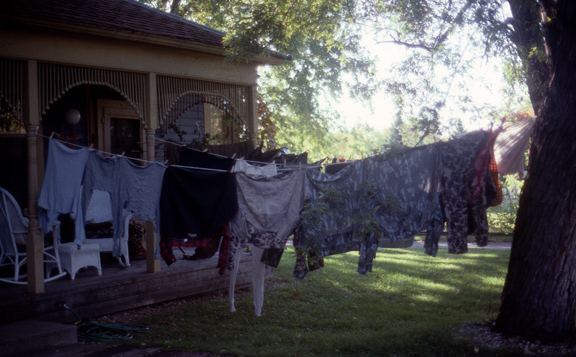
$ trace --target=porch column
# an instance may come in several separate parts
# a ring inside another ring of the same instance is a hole
[[[252,149],[258,148],[258,105],[257,101],[258,99],[257,88],[255,85],[250,87],[247,100],[249,104],[248,108],[248,112],[247,125],[249,133],[249,137],[252,143]]]
[[[23,109],[23,116],[27,132],[26,136],[27,146],[28,180],[28,210],[29,228],[26,239],[27,269],[27,273],[28,293],[37,294],[45,292],[44,281],[43,250],[43,236],[38,217],[38,208],[37,204],[38,196],[38,177],[37,154],[37,140],[36,131],[39,124],[40,117],[38,99],[38,83],[37,62],[32,60],[28,60],[25,75],[25,87]]]
[[[159,127],[158,118],[157,80],[156,73],[150,73],[147,75],[146,98],[146,115],[145,122],[146,136],[147,158],[148,161],[155,161],[155,130]],[[153,259],[156,250],[158,239],[154,229],[156,222],[146,222],[146,235],[145,240],[147,260],[147,272],[153,273],[161,271],[160,260]]]

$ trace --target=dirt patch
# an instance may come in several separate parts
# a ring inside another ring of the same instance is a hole
[[[571,356],[576,355],[576,345],[567,343],[561,343],[550,345],[543,344],[539,341],[530,342],[517,337],[507,337],[500,333],[492,331],[493,323],[485,323],[483,324],[472,324],[459,327],[454,329],[453,333],[456,338],[463,339],[474,345],[476,351],[498,348],[507,348],[521,354],[528,355]]]

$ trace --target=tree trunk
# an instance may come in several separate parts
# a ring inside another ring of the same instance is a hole
[[[540,105],[542,104],[546,86],[549,78],[549,68],[545,56],[545,46],[540,25],[540,12],[537,0],[528,1],[524,0],[508,0],[513,17],[512,25],[514,30],[510,37],[511,41],[515,44],[518,55],[521,60],[532,105],[535,112],[537,113]]]
[[[542,1],[548,6],[555,7],[547,14],[550,21],[543,27],[549,54],[548,61],[552,74],[543,104],[540,108],[530,151],[530,164],[527,178],[522,192],[513,239],[511,255],[499,313],[496,323],[496,330],[511,335],[518,335],[528,339],[550,342],[564,338],[575,331],[576,273],[576,54],[576,7],[572,0],[561,0],[557,2]]]

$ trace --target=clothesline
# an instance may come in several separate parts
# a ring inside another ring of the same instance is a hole
[[[230,157],[223,155],[210,152],[207,152],[194,148],[187,147],[187,145],[174,142],[162,139],[155,137],[155,140],[172,145],[173,145],[188,149],[206,153],[217,157],[226,158],[237,160],[233,157]],[[297,168],[295,167],[287,168],[285,162],[284,164],[274,163],[278,168],[278,170],[292,170]],[[270,164],[274,162],[269,163],[252,160],[242,159],[248,163],[257,164]],[[317,168],[321,168],[321,165],[306,165],[305,169]],[[300,165],[298,169],[302,169],[302,165]]]
[[[87,148],[88,150],[92,150],[97,151],[103,154],[114,156],[126,157],[124,155],[120,155],[111,153],[101,150],[92,148],[92,146],[88,147],[80,145],[56,138],[51,136],[47,136],[37,133],[35,135],[52,140],[57,140],[65,144],[71,145],[80,148]],[[225,170],[215,169],[201,167],[187,166],[174,165],[170,165],[170,166],[182,168],[202,170],[206,171],[229,172]],[[166,166],[162,163],[157,161],[152,161],[138,158],[134,158],[130,157],[129,159],[138,161],[143,162],[149,164],[156,164]]]
[[[86,148],[89,150],[94,150],[106,155],[115,156],[125,157],[124,154],[120,155],[93,148],[92,145],[88,147],[69,142],[58,138],[53,137],[53,134],[49,136],[44,135],[39,133],[34,133],[38,136],[52,140],[57,140],[65,144],[71,145],[78,148]],[[234,172],[232,171],[192,166],[187,166],[171,164],[170,166],[174,167],[207,171],[218,172]],[[156,164],[166,166],[166,165],[160,162],[156,161],[152,161],[144,159],[138,158],[134,158],[130,157],[129,159],[138,161],[149,164]],[[293,170],[297,168],[295,167],[289,168],[285,167],[282,167],[277,170]],[[211,153],[208,152],[207,154],[213,155],[219,157],[228,158],[227,156]],[[156,138],[157,140],[180,146],[179,144],[173,143],[160,139]],[[306,166],[305,169],[322,167],[320,166]],[[263,164],[261,162],[253,161],[249,160],[244,160],[248,162]],[[202,152],[202,151],[195,149],[190,150],[194,150]],[[238,160],[237,158],[232,160]]]
[[[216,157],[227,158],[235,159],[235,157],[230,157],[228,156],[215,153],[203,151],[195,148],[186,147],[188,146],[185,144],[181,144],[174,142],[162,139],[155,137],[155,140],[158,141],[168,144],[178,146],[180,147],[207,153],[216,156]],[[265,162],[256,161],[254,160],[242,159],[249,163],[256,164],[262,164]],[[285,165],[283,167],[282,164],[274,163],[278,166],[282,166],[284,169]]]

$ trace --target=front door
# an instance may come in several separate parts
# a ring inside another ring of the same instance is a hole
[[[146,148],[143,144],[144,132],[139,118],[134,108],[128,103],[123,101],[107,100],[98,100],[98,116],[99,120],[98,127],[98,144],[100,149],[108,153],[123,155],[127,157],[140,158],[144,158],[143,148]]]

